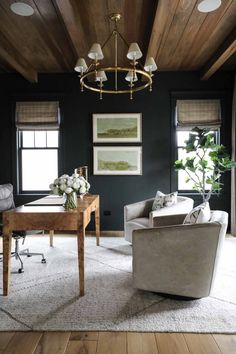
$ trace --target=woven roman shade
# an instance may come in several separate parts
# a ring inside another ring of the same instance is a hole
[[[18,129],[25,130],[40,130],[59,129],[59,102],[55,101],[32,101],[30,102],[16,102],[16,125]]]
[[[177,100],[176,107],[177,129],[190,129],[193,127],[208,127],[219,128],[221,125],[221,107],[220,100],[214,99],[209,100],[205,99],[199,100]]]

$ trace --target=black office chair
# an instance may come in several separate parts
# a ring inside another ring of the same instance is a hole
[[[41,263],[46,263],[46,260],[43,253],[35,253],[29,252],[29,249],[20,250],[19,243],[20,239],[22,239],[22,244],[24,244],[26,233],[25,231],[12,231],[12,236],[15,240],[15,250],[11,254],[12,257],[15,257],[15,259],[20,261],[21,266],[18,270],[19,274],[24,272],[24,265],[21,256],[25,256],[29,257],[37,255],[40,255],[42,258]],[[15,208],[14,200],[13,195],[13,186],[10,184],[2,184],[4,185],[0,185],[0,218],[1,220],[2,218],[2,212]],[[0,219],[0,234],[1,235],[2,235],[2,231],[3,225],[1,221]],[[0,261],[2,261],[2,258],[0,258]]]

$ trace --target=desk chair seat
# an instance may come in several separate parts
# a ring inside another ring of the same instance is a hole
[[[12,236],[14,238],[15,242],[15,248],[14,252],[11,252],[11,256],[20,261],[20,267],[18,270],[19,274],[24,272],[24,265],[21,256],[25,256],[29,257],[38,255],[42,257],[41,263],[46,263],[46,260],[43,253],[35,253],[29,252],[29,248],[20,251],[19,242],[22,238],[22,244],[24,244],[26,233],[25,231],[13,231]],[[9,209],[15,208],[13,196],[13,186],[10,184],[3,184],[5,185],[0,185],[0,214],[4,211],[11,210]],[[3,226],[1,222],[0,224],[0,235],[2,235],[2,230]],[[2,257],[1,256],[0,261],[2,261]]]

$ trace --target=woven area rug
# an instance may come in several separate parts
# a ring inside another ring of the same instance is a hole
[[[44,251],[47,259],[47,264],[41,264],[39,257],[25,258],[25,274],[17,274],[18,262],[12,261],[11,293],[8,297],[0,296],[0,330],[93,330],[126,331],[189,332],[236,333],[236,239],[230,238],[226,239],[215,287],[211,297],[188,301],[179,301],[162,297],[154,293],[132,289],[132,247],[122,238],[101,238],[101,247],[96,247],[94,238],[86,238],[85,276],[86,282],[86,295],[82,298],[78,297],[78,280],[76,246],[76,237],[55,237],[55,247],[50,248],[48,237],[27,237],[26,243],[32,251]]]

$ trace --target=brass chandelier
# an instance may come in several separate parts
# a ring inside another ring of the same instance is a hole
[[[152,56],[147,59],[144,66],[138,61],[142,56],[142,53],[137,43],[132,43],[129,45],[119,31],[117,24],[121,17],[120,13],[114,13],[109,15],[109,19],[114,22],[114,28],[102,46],[98,43],[94,43],[89,51],[88,56],[93,61],[88,67],[84,58],[79,58],[74,69],[79,72],[81,91],[85,88],[94,92],[98,92],[101,100],[103,93],[114,94],[123,94],[127,93],[130,94],[130,99],[133,99],[133,93],[139,91],[149,88],[149,91],[152,91],[152,83],[153,71],[157,71],[157,66]],[[114,41],[114,65],[103,67],[102,68],[100,62],[104,57],[102,50],[113,37]],[[130,64],[126,66],[122,66],[118,65],[118,38],[123,41],[128,48],[127,57],[130,61]],[[121,86],[121,82],[117,75],[124,73],[124,78],[127,82],[127,87]],[[113,81],[112,86],[106,87],[103,82],[108,81],[108,76]],[[112,75],[109,73],[115,73]]]

